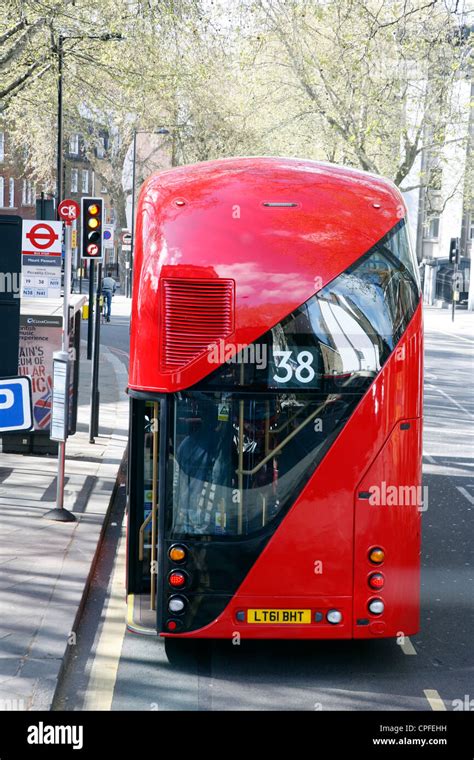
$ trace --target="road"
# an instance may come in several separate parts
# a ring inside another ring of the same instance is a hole
[[[114,509],[78,636],[77,651],[66,672],[56,699],[56,709],[169,710],[441,710],[468,709],[470,699],[474,700],[472,631],[474,627],[474,575],[472,547],[474,543],[474,462],[472,421],[474,417],[473,363],[474,338],[463,332],[450,334],[428,329],[425,341],[426,350],[425,371],[424,483],[428,488],[428,507],[423,516],[422,584],[421,630],[402,647],[392,640],[350,642],[243,642],[237,646],[228,641],[198,642],[169,663],[162,640],[126,633],[123,585],[124,547],[122,520],[125,496],[121,488]],[[103,329],[103,341],[126,362],[128,333],[126,319]]]

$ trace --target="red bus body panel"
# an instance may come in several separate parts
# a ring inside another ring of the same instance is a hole
[[[160,283],[163,278],[227,278],[235,282],[235,330],[225,340],[225,347],[252,343],[355,262],[393,228],[406,212],[402,197],[394,185],[380,178],[345,168],[292,159],[252,158],[210,162],[155,174],[143,186],[138,204],[135,249],[129,386],[132,390],[170,393],[191,387],[214,369],[205,353],[176,372],[162,372],[160,361],[160,341],[163,330]],[[196,631],[178,634],[180,638],[232,638],[237,631],[243,638],[359,638],[408,635],[418,630],[420,525],[420,504],[393,507],[373,504],[358,495],[372,488],[411,486],[421,490],[422,309],[420,304],[401,340],[222,613],[212,623]],[[343,612],[343,621],[335,626],[325,621],[303,625],[255,624],[237,622],[235,612],[249,608],[337,609]],[[381,546],[387,554],[382,569],[386,586],[378,593],[371,591],[366,578],[376,569],[367,558],[372,546]],[[375,597],[383,599],[387,607],[380,618],[368,612],[368,601]],[[265,207],[263,202],[295,202],[295,207]]]

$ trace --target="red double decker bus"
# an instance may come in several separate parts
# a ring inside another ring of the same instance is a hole
[[[384,179],[355,170],[303,160],[271,158],[224,159],[154,174],[143,186],[138,204],[135,248],[129,391],[131,406],[128,523],[128,563],[129,629],[178,638],[327,638],[371,638],[413,634],[418,628],[419,602],[422,376],[422,316],[417,266],[409,244],[403,199],[395,186]]]

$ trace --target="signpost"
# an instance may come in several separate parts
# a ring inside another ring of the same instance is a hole
[[[63,312],[62,347],[61,352],[55,352],[53,359],[53,390],[51,438],[59,441],[57,489],[57,497],[56,508],[47,512],[44,517],[58,521],[67,522],[72,522],[76,520],[75,516],[64,507],[65,452],[68,429],[69,393],[69,307],[71,280],[72,254],[72,222],[79,216],[79,206],[74,200],[66,199],[59,204],[58,211],[59,216],[65,221],[64,295]]]
[[[50,438],[59,442],[65,442],[67,438],[68,426],[69,384],[69,357],[68,353],[62,351],[54,352],[53,359],[53,388],[52,409]]]
[[[114,248],[114,224],[104,224],[104,233],[103,237],[104,241],[104,248]]]
[[[0,379],[0,433],[9,432],[30,431],[33,425],[32,396],[31,381],[29,377],[13,377]]]
[[[122,250],[124,252],[131,253],[132,243],[132,233],[128,230],[122,230],[120,238]],[[130,297],[131,293],[131,272],[130,261],[125,261],[126,277],[126,286],[125,288],[127,297]]]
[[[61,219],[66,223],[74,221],[79,217],[80,210],[80,206],[75,200],[69,199],[65,199],[59,204],[58,209],[58,214]]]
[[[59,298],[61,293],[61,249],[62,223],[54,221],[23,220],[22,231],[22,296],[38,298]]]
[[[454,265],[452,281],[452,322],[455,318],[455,305],[459,298],[459,291],[460,287],[458,279],[458,269],[460,253],[460,238],[451,238],[450,243],[449,262]]]
[[[132,237],[131,233],[127,230],[123,230],[121,235],[121,239],[122,249],[125,250],[131,250]]]

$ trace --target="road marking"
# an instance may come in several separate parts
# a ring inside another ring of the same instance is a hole
[[[448,336],[454,338],[470,343],[472,345],[474,345],[474,341],[468,338],[447,332],[442,330],[436,329],[432,332],[437,332]]]
[[[446,392],[439,388],[430,384],[427,386],[435,390],[443,395],[455,405],[460,408],[463,412],[469,416],[474,418],[474,414],[469,411],[464,407],[460,404],[448,394]]]
[[[405,655],[417,655],[417,652],[411,641],[409,637],[404,637],[404,643],[400,645],[402,650]]]
[[[465,453],[466,449],[466,441],[468,441],[470,446],[470,438],[474,437],[474,426],[472,430],[466,428],[462,429],[462,434],[463,440],[456,444],[457,447],[462,449],[462,453]],[[432,425],[424,424],[423,429],[424,433],[436,433],[439,437],[440,429],[439,425]],[[455,426],[451,426],[447,427],[448,433],[459,432],[459,428]]]
[[[124,582],[126,562],[126,544],[124,532],[122,532],[115,561],[110,591],[102,629],[92,665],[83,708],[86,712],[94,710],[107,711],[111,710],[121,652],[126,629],[126,618],[127,610],[124,592]]]
[[[433,464],[437,464],[436,460],[431,455],[425,454],[422,456],[431,463]]]
[[[431,689],[425,689],[424,693],[433,711],[448,711],[438,691]]]
[[[469,493],[465,488],[460,486],[456,486],[457,490],[473,505],[474,505],[474,496]]]

